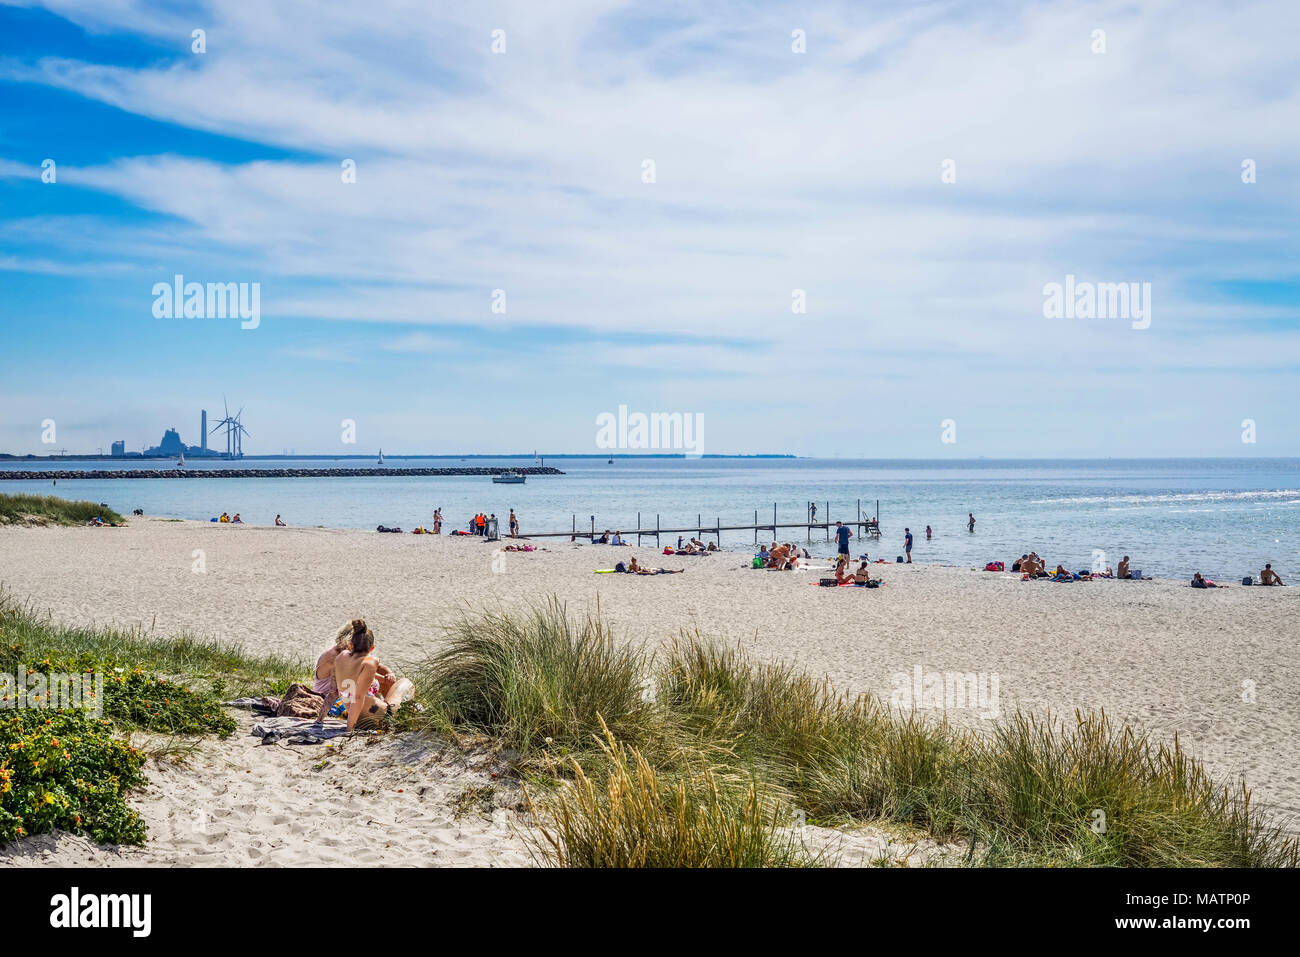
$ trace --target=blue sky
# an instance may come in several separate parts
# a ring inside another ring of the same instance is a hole
[[[618,409],[701,414],[708,451],[888,457],[1234,455],[1300,455],[1294,412],[1300,368],[1300,86],[1293,60],[1300,10],[1293,2],[1187,3],[478,3],[152,3],[88,0],[0,3],[0,451],[44,453],[41,421],[55,419],[58,449],[142,448],[172,425],[197,444],[198,410],[244,405],[249,451],[595,452],[596,416]],[[179,273],[189,281],[260,283],[262,320],[255,330],[228,319],[156,319],[151,288]],[[1151,283],[1151,326],[1137,330],[1125,319],[1044,319],[1043,287],[1070,274],[1082,281]],[[357,446],[341,445],[341,420],[356,420]],[[193,30],[205,30],[206,53],[191,51]],[[1256,421],[1256,443],[1241,443],[1246,418]],[[43,160],[55,160],[56,182],[41,182]],[[807,312],[791,311],[793,290],[805,291]],[[956,421],[956,443],[941,442],[946,419]],[[1254,160],[1257,182],[1242,183],[1244,160]],[[505,314],[491,310],[495,289],[505,290]],[[942,181],[943,161],[955,161],[956,182]]]

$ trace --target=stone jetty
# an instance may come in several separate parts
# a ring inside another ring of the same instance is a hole
[[[217,468],[94,470],[28,470],[18,471],[0,470],[0,480],[155,479],[249,478],[317,478],[350,477],[494,476],[506,473],[522,473],[526,475],[559,475],[566,474],[556,468],[544,465],[515,468],[468,467],[426,468],[281,468],[277,469]]]

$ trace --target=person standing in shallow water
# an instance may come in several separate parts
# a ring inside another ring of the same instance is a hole
[[[849,540],[852,536],[852,531],[838,520],[836,524],[835,534],[837,545],[838,555],[845,556],[845,562],[849,553]]]
[[[926,537],[927,541],[931,540],[932,536],[932,531],[931,526],[927,525],[926,528]]]
[[[975,519],[972,513],[968,513],[968,528],[969,532],[973,533],[975,529]]]
[[[513,509],[511,509],[509,513],[509,531],[510,537],[518,537],[519,529],[519,525],[517,517]]]

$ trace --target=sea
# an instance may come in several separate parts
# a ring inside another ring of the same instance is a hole
[[[466,525],[479,510],[504,519],[513,507],[524,531],[577,532],[578,541],[589,541],[592,529],[689,528],[772,522],[805,522],[815,501],[818,521],[879,517],[881,538],[854,537],[852,552],[892,560],[902,555],[905,528],[914,534],[913,562],[966,566],[1012,560],[1030,550],[1074,570],[1116,564],[1125,553],[1146,576],[1189,578],[1195,570],[1218,582],[1237,580],[1270,562],[1288,582],[1300,572],[1300,459],[882,460],[791,458],[683,458],[546,456],[543,463],[563,470],[564,475],[530,476],[524,485],[493,484],[489,476],[172,479],[34,480],[0,482],[0,492],[48,494],[103,503],[126,515],[138,507],[148,515],[200,520],[238,511],[246,523],[272,524],[277,513],[290,525],[359,528],[431,526],[434,508],[443,508],[444,532]],[[370,460],[258,458],[250,456],[238,461],[193,460],[188,469],[374,467]],[[0,462],[0,470],[173,468],[175,461],[99,460],[87,461],[13,460]],[[389,456],[384,468],[485,466],[504,470],[534,464],[534,459]],[[800,542],[818,557],[835,552],[825,530],[781,529],[779,540]],[[720,544],[728,551],[753,552],[754,531],[723,531]],[[677,533],[661,537],[659,544],[677,544]],[[967,530],[968,513],[976,515],[975,532]]]

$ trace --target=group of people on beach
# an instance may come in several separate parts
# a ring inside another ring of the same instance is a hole
[[[800,561],[811,557],[807,550],[789,542],[779,544],[773,541],[770,546],[762,546],[756,556],[756,563],[754,567],[760,567],[778,570],[794,570],[799,567]]]
[[[374,730],[382,727],[389,715],[414,694],[414,687],[408,679],[399,679],[375,654],[376,638],[364,619],[354,619],[339,629],[333,644],[319,656],[314,673],[313,691],[323,698],[318,720],[323,720],[329,715],[346,716],[348,730]]]
[[[484,537],[495,536],[498,520],[495,513],[487,514],[480,512],[475,514],[468,524],[468,534]],[[510,537],[519,537],[519,522],[515,512],[512,508],[509,513],[508,522],[509,533]],[[439,507],[434,514],[434,528],[430,531],[434,534],[441,534],[442,511]]]
[[[222,512],[220,517],[216,520],[218,523],[243,524],[241,514],[237,511],[232,518],[227,512]],[[274,525],[278,527],[287,527],[280,514],[277,513],[274,520]]]

